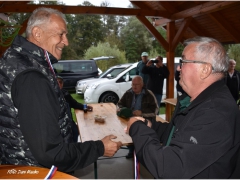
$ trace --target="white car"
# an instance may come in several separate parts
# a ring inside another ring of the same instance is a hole
[[[84,93],[84,97],[85,103],[91,103],[108,102],[112,102],[116,104],[122,96],[127,90],[131,88],[132,78],[136,76],[136,67],[138,63],[134,63],[134,64],[129,65],[121,72],[118,75],[111,78],[99,78],[94,80],[89,83],[88,84]]]
[[[85,103],[93,103],[108,102],[112,102],[116,104],[126,91],[131,88],[131,84],[132,78],[136,76],[136,69],[138,62],[133,64],[120,73],[115,77],[111,79],[106,78],[98,79],[94,79],[94,81],[90,81],[86,87],[86,89],[84,93],[84,97]],[[162,101],[162,103],[165,98],[166,100],[166,78],[164,81],[163,90]],[[173,83],[174,89],[174,95],[175,99],[177,97],[176,86],[176,82],[174,79],[174,85]],[[180,58],[175,58],[175,69],[179,62],[178,59]],[[166,58],[163,58],[163,63],[166,64]]]
[[[111,67],[99,76],[100,77],[95,78],[91,78],[80,80],[77,82],[75,89],[76,89],[76,94],[80,94],[78,95],[84,94],[85,91],[88,84],[90,84],[90,83],[98,81],[100,79],[106,78],[107,79],[112,79],[114,78],[120,73],[131,65],[133,64],[131,63],[127,63],[129,64],[124,64],[113,66]]]

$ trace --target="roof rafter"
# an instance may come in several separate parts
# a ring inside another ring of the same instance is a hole
[[[189,26],[190,22],[191,24],[192,17],[187,17],[189,18],[184,19],[183,23],[181,25],[178,30],[178,31],[173,40],[171,48],[171,51],[175,51],[174,50],[180,41],[183,36],[184,33]]]
[[[112,8],[106,7],[86,6],[75,6],[55,5],[35,5],[31,4],[25,5],[11,6],[13,5],[6,4],[5,6],[4,4],[0,10],[0,13],[7,13],[11,12],[18,13],[29,13],[33,12],[36,8],[41,7],[47,7],[57,9],[64,13],[65,14],[93,14],[112,15],[131,16],[140,15],[161,17],[170,18],[170,15],[165,12],[161,11],[153,10],[148,11],[148,10],[132,8]]]
[[[227,1],[221,2],[215,1],[211,1],[200,5],[198,5],[192,8],[179,12],[176,13],[171,16],[171,19],[174,20],[180,19],[184,18],[197,16],[214,12],[227,8],[231,6],[233,6],[239,2],[235,1]]]
[[[236,42],[240,42],[240,36],[238,30],[237,32],[235,28],[234,28],[232,24],[225,20],[220,14],[221,13],[216,12],[209,14],[209,16],[218,26],[220,28],[227,33],[228,33],[229,36],[233,36],[232,37]]]
[[[139,20],[139,21],[143,23],[149,31],[161,44],[166,51],[168,51],[169,47],[169,44],[168,43],[161,35],[156,29],[149,21],[145,16],[136,16]]]

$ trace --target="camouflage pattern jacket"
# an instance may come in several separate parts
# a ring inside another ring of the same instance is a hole
[[[41,166],[38,162],[34,157],[28,146],[20,128],[20,123],[18,117],[18,110],[13,103],[11,91],[12,85],[14,81],[19,75],[21,73],[28,71],[37,71],[44,75],[49,81],[52,87],[55,92],[59,102],[60,106],[60,112],[58,122],[60,129],[61,134],[66,144],[72,140],[72,135],[69,118],[67,114],[65,102],[64,98],[58,86],[54,73],[50,70],[48,62],[47,62],[44,50],[33,44],[21,36],[17,36],[11,46],[7,50],[3,56],[0,61],[0,142],[1,146],[0,151],[0,164],[30,165],[31,166]],[[49,53],[49,60],[53,63],[58,61]]]

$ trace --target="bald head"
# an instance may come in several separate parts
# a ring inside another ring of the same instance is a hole
[[[137,94],[141,93],[143,86],[144,82],[143,84],[143,80],[142,77],[137,75],[137,76],[134,77],[132,81],[132,89],[135,94]]]

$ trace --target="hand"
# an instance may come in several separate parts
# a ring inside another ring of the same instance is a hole
[[[129,134],[129,130],[132,124],[135,122],[140,120],[144,122],[146,120],[148,122],[147,125],[147,126],[151,128],[152,124],[151,121],[147,120],[147,119],[142,118],[144,117],[131,117],[128,122],[126,129],[124,129],[127,134]]]
[[[118,141],[120,142],[114,142],[110,140],[113,139],[117,138],[117,136],[111,135],[104,137],[101,141],[103,142],[104,146],[104,154],[103,156],[111,157],[119,150],[122,145],[122,142]]]
[[[134,112],[133,110],[133,115],[136,116],[141,116],[142,115],[142,111],[140,110],[135,110]]]
[[[131,117],[128,122],[127,124],[127,128],[126,133],[129,133],[129,130],[132,124],[135,122],[140,120],[144,122],[145,119],[142,117]]]
[[[151,66],[153,64],[151,60],[149,60],[146,65],[147,66]]]
[[[159,61],[159,66],[162,67],[163,67],[163,63],[160,59]]]
[[[179,64],[176,69],[178,71],[182,70],[181,69]]]
[[[87,110],[89,111],[93,111],[93,107],[91,106],[87,106]]]

